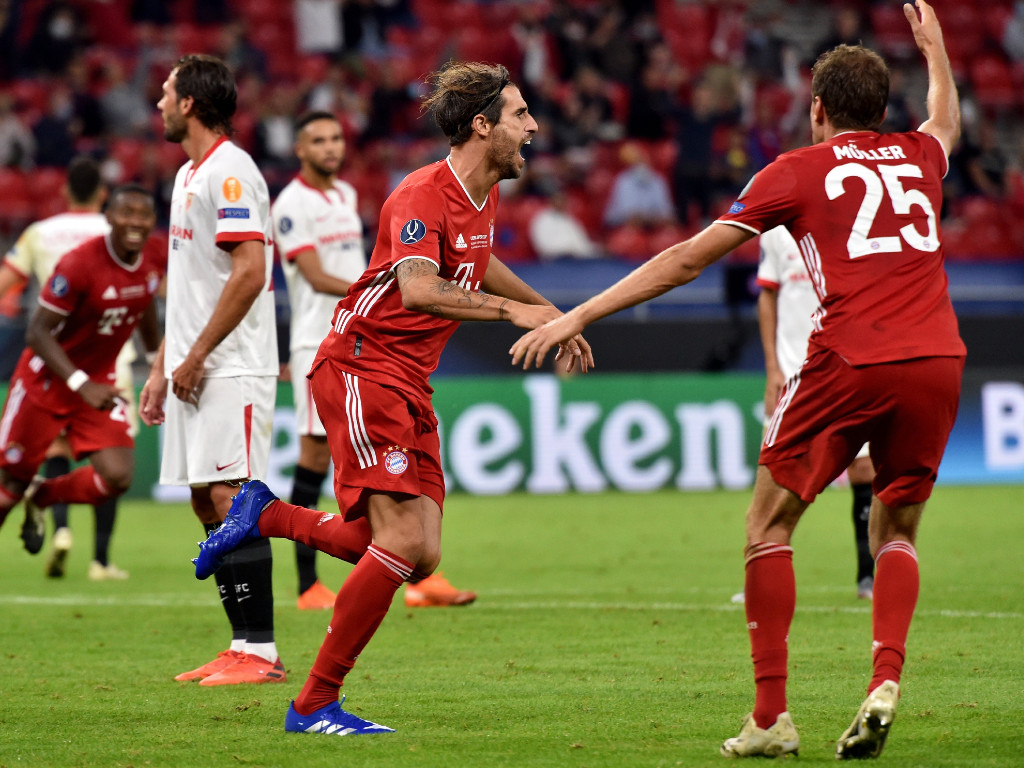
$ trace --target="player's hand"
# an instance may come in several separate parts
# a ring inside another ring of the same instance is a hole
[[[905,3],[903,9],[906,17],[911,27],[916,43],[921,51],[926,54],[935,46],[943,47],[943,37],[939,23],[932,7],[924,0],[916,0],[917,11],[912,3]],[[918,15],[918,9],[920,13],[920,19]]]
[[[584,326],[570,313],[558,317],[524,335],[512,345],[509,351],[512,356],[512,365],[518,365],[521,361],[524,371],[531,366],[540,367],[548,351],[556,345],[566,344],[573,340],[578,344]],[[593,365],[592,354],[587,361],[588,366]],[[589,344],[586,348],[589,354]]]
[[[586,373],[595,365],[591,348],[589,344],[582,335],[577,335],[564,344],[560,344],[555,357],[556,362],[568,357],[565,368],[566,373],[572,372],[578,364],[582,373]]]
[[[139,415],[145,425],[154,426],[162,424],[165,418],[164,404],[166,399],[168,385],[163,373],[153,368],[140,394],[139,409]]]
[[[201,392],[201,385],[205,370],[204,366],[205,360],[190,352],[182,363],[172,372],[171,383],[171,390],[178,399],[192,405],[197,405]]]
[[[119,401],[123,401],[123,397],[117,388],[104,383],[95,382],[90,380],[83,384],[78,393],[89,406],[101,411],[112,410]]]
[[[764,412],[766,417],[770,417],[773,413],[781,395],[782,389],[785,383],[785,378],[780,370],[767,372],[766,379],[766,384],[764,400]]]

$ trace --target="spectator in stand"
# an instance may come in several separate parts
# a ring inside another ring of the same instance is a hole
[[[26,64],[30,71],[57,75],[64,72],[75,55],[86,46],[87,40],[83,18],[73,3],[63,0],[55,0],[45,4],[26,50]]]
[[[55,167],[66,167],[75,155],[75,142],[79,132],[80,124],[75,118],[73,101],[70,93],[66,87],[58,86],[51,92],[48,112],[37,121],[33,128],[36,145],[36,164],[40,166]]]
[[[678,93],[689,77],[687,71],[676,63],[669,47],[663,43],[658,43],[650,49],[646,62],[637,79],[630,88],[630,106],[626,128],[629,137],[650,140],[666,139],[670,134],[672,119],[679,109]]]
[[[540,259],[546,261],[567,258],[585,259],[602,257],[602,253],[590,239],[583,225],[568,209],[568,198],[564,190],[559,188],[552,192],[547,199],[547,204],[534,215],[529,224],[529,233],[531,245]]]
[[[0,94],[0,167],[14,167],[26,169],[31,167],[34,159],[36,146],[34,136],[16,111],[13,98],[7,94]]]
[[[875,48],[874,40],[870,30],[866,24],[861,9],[856,5],[849,5],[836,9],[832,15],[833,25],[828,36],[815,45],[811,64],[823,53],[841,44],[858,45],[863,45],[869,48]]]
[[[271,87],[269,96],[263,106],[264,110],[256,128],[255,144],[253,157],[264,173],[294,168],[294,154],[293,150],[295,138],[293,123],[293,115],[297,105],[291,86],[281,83]]]
[[[573,85],[580,103],[581,110],[580,117],[586,125],[586,132],[598,140],[613,141],[623,137],[623,125],[618,124],[609,92],[609,83],[596,68],[587,67],[580,70],[573,79]]]
[[[92,73],[84,57],[80,54],[70,61],[63,80],[68,84],[74,117],[76,138],[96,139],[102,136],[107,128],[105,124],[101,106],[93,91]]]
[[[103,66],[104,90],[99,100],[107,135],[126,137],[139,137],[146,134],[150,121],[150,108],[144,92],[146,72],[141,59],[137,61],[130,80],[126,75],[124,65],[116,56],[110,56]]]
[[[682,108],[676,116],[676,142],[680,149],[674,170],[673,187],[678,219],[685,224],[690,221],[690,203],[696,203],[701,221],[710,221],[714,185],[712,177],[714,135],[719,126],[725,124],[726,118],[717,107],[715,91],[706,83],[699,83],[692,91],[690,105]]]
[[[217,55],[235,72],[236,80],[249,74],[254,75],[263,80],[267,80],[267,57],[265,53],[255,46],[248,40],[245,22],[241,20],[235,20],[226,24],[222,29],[219,41]]]
[[[908,132],[923,121],[907,91],[907,80],[906,73],[897,67],[891,70],[889,101],[887,105],[886,115],[881,130],[886,133]]]
[[[983,119],[978,122],[973,132],[965,133],[960,150],[955,156],[963,186],[963,196],[981,196],[994,200],[1002,200],[1007,194],[1006,182],[1008,161],[998,141],[995,127],[991,121]]]
[[[650,167],[645,151],[636,143],[630,142],[623,145],[620,151],[620,159],[625,167],[615,178],[604,214],[604,223],[611,228],[629,223],[645,227],[659,226],[674,221],[674,208],[668,182]]]

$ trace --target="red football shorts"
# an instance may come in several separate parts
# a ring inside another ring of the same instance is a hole
[[[840,356],[828,350],[816,350],[786,385],[764,436],[759,462],[770,470],[774,481],[809,503],[843,471],[866,441],[870,443],[870,456],[877,472],[872,489],[882,502],[891,507],[924,502],[930,495],[958,407],[964,359],[956,357],[932,357],[858,367],[849,366]]]
[[[377,384],[324,362],[310,374],[313,396],[326,432],[335,468],[335,491],[339,507],[346,521],[366,515],[367,498],[374,493],[416,496],[426,495],[442,507],[445,491],[436,418],[428,400],[417,400],[394,388]]]
[[[134,441],[129,433],[130,425],[125,403],[120,403],[110,411],[100,411],[91,407],[77,395],[65,391],[26,387],[23,379],[16,377],[11,382],[8,396],[0,422],[0,465],[13,477],[23,482],[29,482],[45,460],[46,452],[53,440],[64,431],[76,459],[106,448],[119,447],[134,448]]]

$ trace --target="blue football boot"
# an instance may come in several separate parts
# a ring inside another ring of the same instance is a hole
[[[278,499],[262,481],[254,480],[242,485],[238,493],[232,497],[232,505],[223,524],[209,535],[206,541],[199,542],[200,552],[197,558],[191,560],[195,565],[195,574],[197,579],[206,579],[219,569],[227,555],[243,543],[257,539],[261,537],[257,524],[259,517],[268,504]]]
[[[334,702],[306,716],[298,714],[294,707],[294,701],[290,704],[285,721],[285,730],[289,732],[310,733],[329,735],[358,735],[394,732],[394,729],[365,720],[342,709],[341,702]]]

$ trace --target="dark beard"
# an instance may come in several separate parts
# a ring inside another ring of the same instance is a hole
[[[178,125],[174,125],[167,123],[164,128],[164,134],[165,140],[174,143],[181,143],[187,134],[187,128],[185,124]]]

